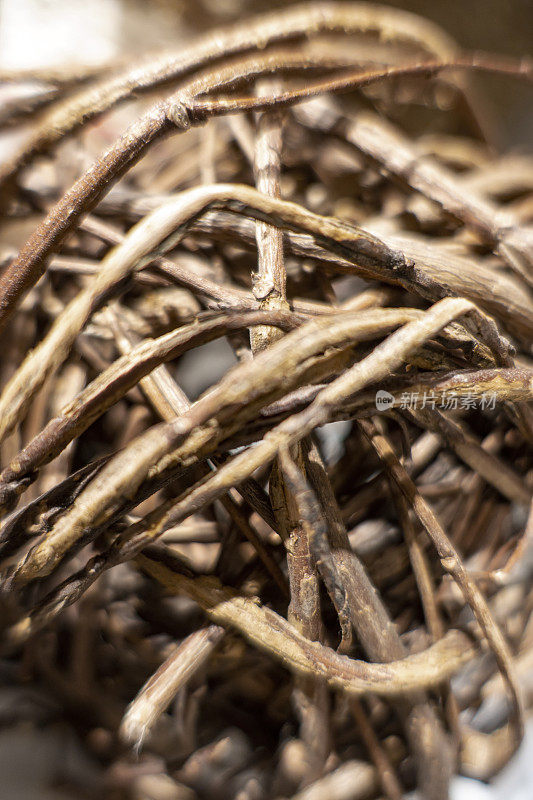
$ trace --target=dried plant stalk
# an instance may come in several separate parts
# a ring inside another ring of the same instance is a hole
[[[137,696],[128,708],[121,725],[121,732],[123,739],[139,748],[157,719],[165,710],[181,688],[183,688],[209,657],[224,634],[224,629],[216,625],[211,625],[192,634],[180,644],[142,688]]]
[[[143,568],[170,589],[187,594],[200,604],[216,624],[235,627],[259,648],[264,649],[282,660],[286,666],[304,676],[321,676],[332,686],[339,686],[350,694],[361,696],[370,691],[392,696],[437,685],[451,675],[459,666],[470,658],[472,653],[466,636],[454,630],[422,654],[417,654],[385,665],[354,661],[300,635],[287,623],[273,612],[244,597],[236,596],[226,588],[217,586],[216,582],[202,578],[192,579],[173,571],[159,561],[155,561],[147,553],[138,559]]]

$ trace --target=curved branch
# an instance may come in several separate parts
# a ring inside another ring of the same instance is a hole
[[[398,41],[416,45],[422,52],[432,56],[447,58],[454,55],[456,47],[451,39],[433,23],[404,11],[358,3],[332,3],[325,6],[322,2],[257,17],[242,24],[211,32],[197,40],[190,47],[148,57],[140,63],[130,64],[83,89],[75,95],[57,104],[43,116],[40,124],[0,171],[0,184],[16,177],[21,168],[26,165],[37,155],[50,149],[62,138],[120,102],[129,99],[133,92],[140,93],[152,90],[162,83],[179,80],[192,72],[220,59],[255,49],[262,49],[293,38],[336,32],[347,34],[357,32],[376,33],[386,41]]]
[[[244,78],[249,79],[281,70],[284,63],[278,56],[241,61],[220,72],[205,74],[185,86],[165,101],[154,106],[97,160],[52,209],[27,242],[18,256],[0,277],[0,332],[24,295],[44,272],[47,257],[75,227],[80,218],[94,207],[103,194],[139,159],[155,139],[170,131],[173,126],[182,131],[213,116],[245,110],[266,109],[272,106],[293,104],[316,94],[361,86],[395,75],[434,74],[444,69],[455,66],[484,69],[498,69],[491,61],[487,63],[471,58],[429,64],[425,63],[371,71],[366,73],[356,72],[300,90],[283,93],[267,100],[257,97],[241,99],[199,100],[194,93],[202,94]],[[288,65],[306,66],[306,58],[289,51],[284,57]],[[529,67],[523,71],[529,76],[531,71]]]
[[[183,575],[157,560],[157,555],[151,551],[137,558],[141,568],[172,592],[186,595],[198,603],[212,621],[224,627],[234,628],[252,644],[272,656],[290,670],[304,676],[323,677],[331,687],[354,696],[373,694],[384,696],[397,696],[437,686],[450,677],[476,653],[466,636],[458,631],[452,630],[436,643],[424,651],[387,664],[378,664],[355,660],[338,654],[330,648],[308,639],[300,634],[283,618],[270,609],[219,584],[217,579],[200,577],[193,578]]]
[[[316,326],[319,320],[314,320],[256,356],[254,361],[242,364],[229,372],[216,391],[210,390],[189,411],[174,422],[149,429],[108,462],[64,516],[60,518],[46,539],[35,546],[17,566],[12,579],[14,584],[23,585],[32,580],[49,574],[84,533],[110,518],[126,498],[132,498],[144,478],[189,458],[209,455],[231,425],[237,428],[267,401],[263,387],[256,382],[258,369],[266,386],[271,387],[271,397],[280,385],[287,391],[289,376],[294,379],[303,354],[294,351],[316,346],[316,341],[308,342],[305,337],[311,323]],[[161,532],[169,507],[175,505],[176,521],[180,521],[243,480],[276,455],[281,447],[294,443],[331,419],[337,406],[346,398],[398,367],[410,352],[456,317],[472,310],[472,304],[463,299],[446,299],[436,304],[420,318],[405,325],[376,347],[369,355],[342,374],[324,389],[306,409],[283,422],[254,447],[241,453],[183,495],[176,506],[174,499],[160,505],[141,525],[145,528],[135,540],[135,526],[130,533],[132,541],[124,545],[124,557],[128,558]],[[303,340],[296,349],[292,344],[299,335]],[[331,319],[321,321],[332,331]],[[235,413],[240,406],[240,416]]]
[[[389,276],[405,287],[428,294],[434,299],[451,294],[450,289],[424,274],[398,250],[390,247],[379,238],[362,229],[332,218],[315,214],[297,204],[266,196],[249,187],[232,184],[218,184],[185,191],[150,214],[133,228],[122,243],[107,255],[96,278],[68,304],[39,345],[31,352],[5,388],[0,400],[0,442],[22,417],[29,402],[49,374],[63,362],[77,336],[93,312],[114,289],[135,270],[141,269],[159,253],[174,246],[183,238],[192,222],[211,208],[223,208],[291,230],[310,234],[316,243],[349,260],[364,273],[378,277]],[[494,324],[483,318],[480,324],[492,337],[491,347],[501,346]]]

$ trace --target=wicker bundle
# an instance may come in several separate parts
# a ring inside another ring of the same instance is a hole
[[[531,494],[533,278],[533,159],[494,154],[482,108],[469,83],[472,71],[505,73],[507,80],[532,81],[530,63],[459,50],[437,26],[407,12],[361,3],[300,5],[207,34],[187,47],[92,71],[33,73],[35,95],[2,110],[1,125],[31,124],[11,158],[0,166],[1,234],[0,486],[3,652],[13,682],[30,680],[57,700],[54,713],[66,716],[105,767],[105,793],[113,797],[237,800],[398,797],[413,786],[431,800],[445,798],[454,772],[489,779],[510,759],[522,737],[524,709],[532,695],[531,579],[533,574]],[[130,125],[110,111],[123,102]],[[0,75],[16,87],[29,75]]]

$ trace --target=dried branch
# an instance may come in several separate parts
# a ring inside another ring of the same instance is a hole
[[[293,627],[271,610],[259,605],[252,599],[240,596],[209,578],[190,578],[169,568],[167,564],[155,559],[151,549],[139,557],[139,565],[171,591],[187,595],[202,607],[210,619],[218,625],[234,628],[254,645],[280,660],[288,668],[304,676],[322,676],[332,688],[337,688],[351,695],[361,696],[369,692],[392,696],[437,685],[472,657],[473,651],[466,636],[457,631],[450,631],[445,638],[425,651],[388,664],[372,664],[347,658],[316,642],[312,642],[295,631]]]
[[[294,370],[306,356],[306,344],[316,348],[320,341],[319,335],[299,346],[298,353],[294,351],[294,337],[302,333],[300,329],[269,348],[252,363],[239,365],[222,383],[219,392],[209,392],[191,411],[172,423],[153,428],[112,459],[80,496],[79,501],[58,521],[44,542],[33,548],[14,573],[14,580],[20,584],[49,573],[86,528],[95,527],[109,517],[123,498],[133,497],[140,483],[160,458],[166,467],[179,461],[186,464],[187,452],[207,456],[220,435],[219,425],[229,413],[235,427],[240,421],[235,419],[235,404],[240,399],[247,416],[253,414],[260,396],[260,406],[276,399],[275,385],[281,381],[285,392],[289,386],[287,376],[295,380]],[[254,470],[274,457],[281,446],[297,441],[330,418],[335,405],[400,364],[405,356],[455,317],[472,309],[472,305],[466,300],[448,299],[439,302],[419,320],[409,323],[376,347],[373,352],[322,390],[308,408],[282,423],[268,435],[252,450],[234,458],[184,500],[185,516],[195,508],[196,492],[202,497],[202,504],[216,497],[224,475],[230,477],[226,489],[239,482],[239,466],[243,460],[246,472],[240,479],[251,475]],[[255,384],[258,365],[268,392]],[[154,526],[156,532],[166,511],[164,503]],[[332,325],[327,319],[329,339],[331,343]],[[280,375],[279,367],[280,355],[285,374]],[[171,456],[166,455],[178,446]],[[319,325],[315,319],[310,325]],[[240,422],[246,419],[242,412]]]
[[[428,505],[418,492],[415,485],[402,466],[385,438],[381,436],[370,422],[362,421],[358,424],[385,464],[390,475],[423,525],[438,553],[442,566],[457,583],[466,601],[470,606],[482,631],[491,647],[507,686],[511,698],[516,747],[523,736],[523,710],[520,690],[515,677],[511,652],[500,630],[494,621],[485,599],[466,569],[457,551],[442,528]]]
[[[210,625],[191,634],[173,651],[165,661],[143,686],[128,708],[121,724],[121,736],[127,743],[135,745],[138,751],[157,720],[180,691],[202,667],[224,635],[226,630],[217,625]]]

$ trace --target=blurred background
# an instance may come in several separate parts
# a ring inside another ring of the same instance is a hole
[[[297,4],[294,0],[166,0],[0,0],[0,68],[13,69],[60,65],[66,62],[82,64],[98,64],[121,55],[174,46],[181,41],[189,42],[192,35],[253,14]],[[530,55],[533,29],[533,0],[389,0],[388,5],[418,13],[442,26],[464,48],[492,51],[517,56]],[[475,75],[475,82],[487,95],[488,112],[498,144],[505,149],[527,146],[530,141],[533,110],[528,86],[499,77]]]

